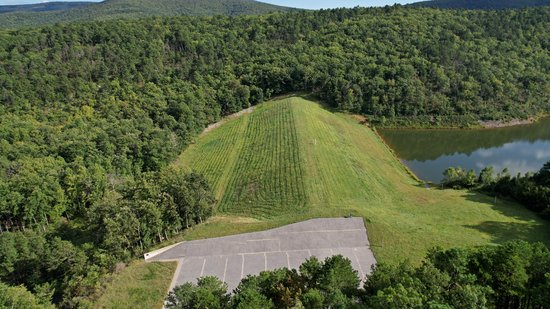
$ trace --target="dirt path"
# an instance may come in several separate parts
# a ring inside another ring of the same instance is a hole
[[[231,119],[237,118],[245,114],[253,112],[256,106],[252,106],[250,107],[242,110],[238,112],[225,117],[219,121],[215,123],[211,124],[205,128],[201,134],[202,135],[203,135],[219,127],[226,122]]]

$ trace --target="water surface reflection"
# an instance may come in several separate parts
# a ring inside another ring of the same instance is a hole
[[[442,178],[443,171],[450,166],[458,166],[468,169],[473,169],[478,172],[483,168],[490,165],[495,167],[497,171],[508,168],[512,174],[534,172],[540,169],[544,163],[550,160],[550,118],[532,125],[495,129],[473,130],[381,130],[382,136],[409,168],[420,178],[427,181],[439,182]]]

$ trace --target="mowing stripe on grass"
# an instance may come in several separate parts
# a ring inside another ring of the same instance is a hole
[[[302,179],[303,175],[294,119],[292,114],[291,103],[287,101],[282,103],[268,103],[258,107],[254,113],[250,115],[243,142],[246,146],[240,152],[232,174],[228,181],[225,192],[219,204],[219,209],[227,213],[240,214],[263,218],[290,212],[298,211],[305,206],[305,193]]]
[[[187,171],[196,170],[202,173],[207,179],[211,185],[217,199],[221,199],[228,181],[244,143],[244,134],[248,123],[249,115],[245,114],[236,119],[228,120],[224,125],[224,130],[214,130],[202,136],[200,145],[195,144],[190,146],[185,152],[185,156],[181,156],[176,165],[183,166]]]

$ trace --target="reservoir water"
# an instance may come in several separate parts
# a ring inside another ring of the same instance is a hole
[[[545,119],[534,124],[494,129],[454,130],[380,130],[381,135],[398,156],[420,179],[437,183],[442,179],[444,170],[449,167],[461,167],[467,170],[473,169],[477,172],[487,166],[493,166],[498,173],[506,167],[513,176],[518,173],[537,172],[550,158],[550,119]]]

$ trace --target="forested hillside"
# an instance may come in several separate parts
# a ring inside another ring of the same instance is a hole
[[[483,9],[487,10],[500,9],[509,9],[531,7],[550,6],[550,0],[434,0],[432,1],[423,1],[410,4],[410,6],[439,8],[450,9]]]
[[[39,5],[18,6],[19,10],[9,13],[2,14],[0,21],[0,28],[18,28],[80,21],[126,19],[134,19],[152,16],[201,15],[224,15],[233,16],[247,14],[259,14],[278,11],[286,11],[288,8],[273,5],[250,0],[124,0],[106,0],[99,3],[90,3],[86,5],[65,4],[51,5],[43,5],[47,7],[54,7],[58,10],[39,11],[31,12],[30,6],[38,9]]]
[[[41,3],[22,5],[0,5],[0,13],[19,12],[40,12],[49,11],[66,10],[74,8],[91,4],[93,2],[45,2]]]
[[[183,150],[207,124],[275,95],[296,91],[312,92],[336,109],[366,114],[374,124],[469,125],[483,119],[504,119],[548,113],[550,106],[550,32],[550,8],[503,11],[454,11],[391,7],[374,9],[347,9],[235,17],[170,17],[60,25],[0,33],[0,191],[0,280],[11,285],[23,284],[47,303],[50,299],[63,307],[78,307],[97,290],[101,277],[116,264],[210,216],[214,199],[203,176],[166,169],[167,164]]]

